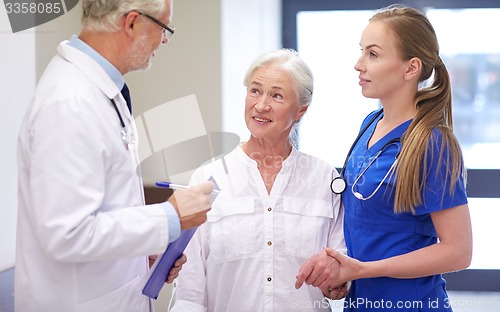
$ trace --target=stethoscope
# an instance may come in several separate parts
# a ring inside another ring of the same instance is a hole
[[[339,176],[335,178],[331,181],[330,187],[332,192],[336,194],[342,194],[345,190],[347,186],[344,176],[345,170],[349,159],[351,155],[354,148],[359,141],[363,135],[374,121],[382,114],[383,110],[384,109],[380,109],[365,126],[360,132],[354,141],[348,152]],[[382,180],[376,188],[369,196],[365,197],[358,192],[354,191],[354,187],[367,170],[387,147],[393,144],[395,144],[401,141],[400,138],[395,138],[386,143],[368,164],[365,168],[355,180],[351,188],[353,195],[357,198],[363,200],[367,200],[374,196],[374,195],[378,190],[393,170],[397,162],[397,157],[399,154],[400,148],[398,144],[398,151],[395,162],[393,163],[391,167]]]
[[[128,150],[130,150],[132,145],[136,143],[136,141],[134,133],[128,129],[127,128],[115,102],[113,99],[110,99],[112,103],[116,113],[120,121],[121,127],[122,127],[121,134],[121,138],[125,146]]]
[[[401,142],[400,138],[396,138],[387,142],[377,153],[358,176],[354,181],[351,187],[351,191],[355,197],[361,200],[367,200],[373,197],[388,177],[393,171],[397,163],[397,158],[399,154],[401,148],[397,143]],[[379,183],[375,189],[369,196],[365,197],[359,192],[355,191],[355,187],[358,182],[368,169],[374,163],[384,150],[394,143],[398,148],[398,152],[396,153],[395,160],[383,178]]]

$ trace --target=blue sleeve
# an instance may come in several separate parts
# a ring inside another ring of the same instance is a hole
[[[180,221],[177,213],[175,209],[172,204],[168,202],[163,202],[162,206],[167,216],[169,233],[169,243],[173,242],[174,241],[180,236],[181,230]]]
[[[427,158],[427,163],[428,167],[427,172],[422,172],[423,176],[426,180],[426,185],[422,192],[422,205],[416,207],[416,214],[421,215],[462,205],[467,203],[467,199],[465,185],[465,181],[462,174],[453,186],[453,190],[450,194],[450,186],[451,180],[449,176],[451,172],[451,157],[448,146],[442,145],[443,141],[439,130],[434,129],[429,144],[429,148]],[[439,153],[442,152],[441,158]]]

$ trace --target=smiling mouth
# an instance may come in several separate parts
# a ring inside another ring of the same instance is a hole
[[[258,122],[265,123],[271,122],[271,120],[267,119],[265,119],[257,117],[253,117],[254,120]]]

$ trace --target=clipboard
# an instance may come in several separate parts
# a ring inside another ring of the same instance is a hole
[[[198,228],[196,227],[185,230],[182,230],[180,236],[174,241],[170,243],[164,253],[156,259],[148,274],[148,278],[146,283],[141,293],[153,299],[157,299],[160,292],[166,281],[168,275],[176,260],[181,257],[187,245]],[[212,192],[212,203],[219,194],[220,189],[214,178],[210,176],[209,181],[213,182],[215,187],[214,188],[217,192]]]
[[[157,258],[153,266],[150,271],[150,275],[141,293],[153,299],[157,299],[160,292],[165,283],[168,275],[175,262],[183,253],[190,240],[196,231],[197,227],[185,230],[182,230],[179,238],[169,244],[165,252],[161,256]]]

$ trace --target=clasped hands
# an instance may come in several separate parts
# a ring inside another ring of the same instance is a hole
[[[324,248],[322,251],[312,256],[305,261],[298,273],[295,285],[297,289],[301,287],[303,283],[317,287],[322,291],[325,296],[331,299],[338,300],[346,297],[349,293],[350,283],[351,280],[349,271],[353,268],[352,266],[356,264],[357,260],[348,257],[341,253],[330,248]]]

